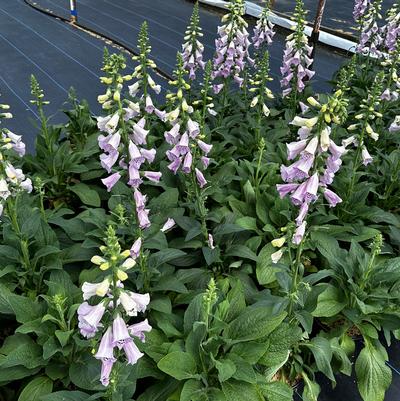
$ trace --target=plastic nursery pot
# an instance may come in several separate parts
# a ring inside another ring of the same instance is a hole
[[[330,332],[336,329],[339,333],[342,330],[344,330],[346,334],[356,342],[363,341],[363,337],[362,337],[361,333],[357,327],[353,325],[345,331],[343,326],[346,326],[347,320],[344,318],[340,318],[335,320],[325,319],[326,320],[318,319],[315,320],[317,326],[325,332]]]
[[[291,386],[293,390],[294,390],[298,389],[301,385],[302,381],[302,379],[301,375],[298,375],[292,380],[287,377],[283,374],[282,370],[280,370],[272,377],[271,382],[276,382],[280,381],[284,382],[290,386]]]

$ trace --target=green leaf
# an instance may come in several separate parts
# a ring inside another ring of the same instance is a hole
[[[0,354],[4,355],[0,363],[0,367],[3,369],[21,365],[29,369],[33,369],[45,364],[41,356],[42,352],[42,348],[31,339],[28,335],[20,334],[19,333],[12,336],[8,336],[0,350]]]
[[[258,232],[257,222],[256,218],[245,216],[246,217],[242,217],[236,220],[235,224],[245,229],[246,230],[254,231]]]
[[[266,285],[271,283],[275,281],[275,274],[279,269],[276,268],[273,263],[271,257],[272,254],[278,250],[269,243],[263,247],[258,256],[257,261],[256,271],[257,279],[260,285]]]
[[[233,361],[226,359],[227,360],[215,361],[215,367],[217,368],[218,372],[218,376],[219,380],[221,383],[229,379],[233,376],[236,371],[236,367]]]
[[[159,369],[178,380],[182,380],[194,378],[198,378],[197,371],[196,363],[193,357],[189,353],[178,351],[176,351],[168,354],[159,361],[157,365]]]
[[[40,376],[35,378],[26,385],[20,394],[18,401],[40,401],[42,396],[46,395],[51,393],[53,388],[53,382],[48,377],[44,376]]]
[[[255,385],[234,380],[230,380],[222,383],[222,389],[225,395],[227,400],[232,401],[264,401],[263,398],[258,391]]]
[[[343,309],[347,304],[343,301],[345,298],[339,288],[334,287],[333,285],[327,284],[329,285],[321,284],[326,286],[325,290],[318,296],[316,309],[311,313],[315,317],[330,317],[338,315]]]
[[[255,261],[257,261],[257,255],[246,246],[244,245],[234,245],[230,247],[229,246],[228,250],[225,255],[228,256],[236,256],[236,257],[249,259]]]
[[[293,401],[293,390],[288,384],[281,382],[272,382],[270,383],[263,384],[259,387],[261,387],[263,395],[266,396],[268,401]]]
[[[101,201],[98,193],[87,185],[83,183],[79,183],[69,187],[70,190],[76,194],[85,205],[93,206],[96,207],[100,207],[101,203]]]
[[[315,337],[307,344],[304,345],[309,348],[313,354],[318,370],[325,374],[328,378],[335,382],[335,378],[331,366],[332,354],[332,350],[330,344],[328,340],[322,337]]]
[[[80,391],[61,391],[53,393],[47,395],[40,398],[40,401],[88,401],[90,396],[87,394]]]
[[[317,382],[310,380],[303,370],[302,374],[305,386],[304,387],[303,396],[302,394],[303,401],[318,401],[318,397],[320,392],[320,387]]]
[[[355,365],[355,369],[357,377],[358,388],[364,401],[383,401],[385,397],[385,392],[391,384],[392,376],[390,368],[386,365],[387,357],[386,351],[379,342],[372,344],[371,342],[367,341],[365,346],[360,353]]]
[[[166,263],[173,261],[173,260],[181,257],[186,255],[186,253],[180,250],[176,249],[163,249],[158,252],[154,253],[149,257],[148,262],[149,266],[153,268],[157,268],[163,264]]]
[[[195,399],[198,399],[198,395],[199,393],[200,395],[203,390],[201,382],[197,380],[191,379],[187,381],[186,381],[183,387],[180,396],[180,400],[178,401],[191,401]]]
[[[269,334],[283,321],[286,316],[286,313],[282,313],[278,315],[273,316],[267,308],[263,307],[256,307],[252,308],[246,308],[236,319],[235,318],[223,332],[223,337],[233,340],[238,343],[238,342],[251,341],[265,337]]]

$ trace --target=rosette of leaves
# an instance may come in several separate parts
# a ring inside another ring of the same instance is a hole
[[[383,337],[389,346],[393,335],[398,338],[400,326],[400,307],[399,303],[400,281],[399,271],[400,259],[380,256],[382,245],[382,237],[379,233],[371,245],[371,250],[367,251],[353,240],[349,250],[341,249],[335,239],[324,236],[317,241],[319,249],[325,258],[328,269],[332,272],[331,282],[320,284],[323,289],[318,298],[317,307],[312,314],[322,321],[326,328],[351,350],[355,349],[354,336],[363,339],[363,348],[357,358],[355,365],[355,369],[359,391],[364,401],[382,401],[391,381],[391,369],[385,364],[388,360],[388,354],[381,342]]]
[[[270,349],[272,353],[275,345],[275,351],[289,354],[293,339],[293,333],[285,332],[288,336],[287,343],[283,337],[278,338],[277,333],[286,315],[284,311],[260,305],[246,306],[245,295],[239,281],[224,295],[219,292],[212,278],[205,293],[199,294],[193,298],[182,317],[175,321],[178,327],[175,336],[167,338],[165,331],[165,323],[155,330],[149,335],[145,351],[148,356],[148,375],[154,375],[162,371],[166,376],[161,385],[156,384],[147,389],[139,398],[140,401],[162,399],[172,396],[181,401],[212,400],[291,400],[293,390],[286,382],[277,380],[267,380],[263,373],[268,358],[262,358]]]

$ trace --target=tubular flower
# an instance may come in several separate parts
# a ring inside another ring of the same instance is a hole
[[[130,325],[127,323],[131,316],[136,316],[145,310],[150,301],[150,294],[139,294],[125,289],[121,281],[124,273],[127,279],[126,271],[134,267],[136,263],[129,250],[121,251],[121,247],[115,234],[114,229],[110,226],[107,230],[106,245],[100,248],[104,256],[94,256],[92,260],[94,264],[99,265],[100,269],[107,263],[107,270],[111,273],[98,283],[84,283],[82,287],[84,302],[78,307],[78,326],[82,335],[87,338],[94,338],[100,342],[94,357],[102,362],[100,381],[104,386],[108,386],[114,363],[123,356],[118,352],[114,353],[115,348],[124,351],[126,364],[135,364],[143,355],[134,342],[134,338],[138,338],[141,342],[145,342],[145,333],[152,330],[147,320]],[[96,296],[102,299],[97,304],[91,305],[86,301]],[[140,254],[140,247],[134,244],[136,251]],[[104,327],[103,322],[110,322],[111,317],[111,324]],[[100,331],[102,336],[97,336]]]
[[[283,64],[280,70],[282,75],[281,86],[283,90],[283,97],[289,96],[291,94],[304,92],[303,91],[307,82],[314,76],[315,72],[309,69],[313,62],[311,58],[312,51],[312,47],[308,45],[308,39],[304,32],[305,22],[305,14],[303,0],[296,0],[296,6],[293,19],[296,23],[294,32],[286,38],[286,47],[284,51]]]

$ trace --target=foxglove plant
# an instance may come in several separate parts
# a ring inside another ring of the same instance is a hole
[[[228,82],[228,78],[233,78],[238,85],[242,86],[244,79],[241,75],[245,68],[246,61],[252,62],[249,53],[249,34],[247,30],[248,24],[243,18],[245,7],[243,0],[234,0],[226,5],[230,12],[223,16],[221,21],[223,25],[218,27],[218,33],[219,37],[216,40],[216,53],[213,62],[213,79],[219,78],[223,81],[214,85],[214,92],[217,93],[223,88],[227,91]]]
[[[271,90],[267,87],[267,83],[273,80],[269,74],[269,53],[265,50],[263,57],[256,60],[256,68],[253,77],[249,79],[250,86],[249,91],[253,96],[250,106],[251,108],[255,108],[257,112],[256,143],[258,144],[261,138],[260,137],[261,121],[263,116],[268,117],[270,114],[270,110],[266,104],[267,100],[275,99]]]
[[[281,176],[285,184],[278,184],[277,189],[281,199],[288,194],[293,205],[299,207],[299,213],[295,221],[297,228],[291,241],[297,245],[301,243],[306,231],[306,219],[311,205],[317,201],[321,192],[331,208],[335,206],[343,200],[329,188],[342,163],[341,157],[346,152],[345,145],[339,146],[330,138],[331,130],[331,123],[340,124],[347,118],[347,101],[344,97],[342,91],[338,89],[323,106],[314,98],[308,98],[308,102],[317,112],[315,116],[310,118],[295,117],[291,123],[298,128],[298,140],[287,144],[287,160],[296,160],[293,164],[286,166],[281,166]]]
[[[21,169],[14,167],[13,162],[13,152],[14,156],[22,157],[25,153],[25,145],[22,140],[22,136],[17,135],[6,128],[0,127],[0,131],[1,135],[0,140],[0,215],[2,214],[5,206],[6,206],[10,218],[14,217],[15,206],[14,201],[21,192],[32,192],[32,183],[30,178],[26,178]],[[3,120],[10,119],[14,116],[9,112],[10,106],[6,104],[0,104],[0,125]]]
[[[179,171],[183,173],[187,182],[188,194],[189,200],[194,202],[197,214],[200,218],[202,222],[203,231],[205,238],[209,238],[205,223],[206,212],[205,205],[205,198],[202,189],[206,186],[207,182],[203,173],[207,168],[210,162],[209,154],[213,146],[205,142],[204,127],[206,110],[210,108],[208,93],[211,70],[209,65],[206,70],[205,75],[205,86],[203,86],[202,113],[197,111],[193,113],[193,106],[189,105],[186,100],[185,95],[190,86],[184,79],[184,73],[182,56],[178,52],[177,59],[177,66],[174,72],[175,80],[169,83],[176,88],[176,93],[169,93],[167,96],[169,103],[169,107],[173,110],[166,115],[171,124],[172,128],[164,133],[165,140],[170,145],[170,149],[165,152],[170,164],[166,167],[176,175]]]
[[[382,112],[378,111],[381,101],[382,88],[384,77],[384,72],[382,71],[377,75],[371,88],[368,92],[367,98],[363,100],[360,106],[360,111],[354,117],[358,122],[349,126],[347,130],[357,132],[359,133],[343,141],[343,144],[354,143],[357,147],[353,161],[353,167],[349,186],[346,199],[350,200],[353,192],[357,176],[357,171],[361,163],[365,166],[372,163],[373,159],[367,148],[368,141],[372,139],[375,143],[379,138],[379,133],[374,131],[374,123],[377,118],[383,118]]]
[[[183,50],[182,49],[183,64],[184,68],[189,72],[189,80],[196,80],[196,71],[199,69],[204,69],[205,65],[203,58],[204,46],[199,40],[203,35],[202,30],[199,23],[200,22],[199,15],[199,8],[198,3],[195,3],[191,17],[189,25],[186,30],[184,38],[185,42],[182,46]]]
[[[396,3],[388,11],[386,21],[386,25],[382,28],[384,38],[384,42],[385,50],[389,53],[394,52],[396,48],[398,41],[400,38],[400,4]]]
[[[156,85],[149,74],[148,69],[156,66],[147,56],[150,51],[147,35],[147,25],[143,24],[139,35],[138,46],[141,54],[134,59],[140,62],[132,75],[122,76],[120,72],[126,67],[124,56],[115,54],[109,56],[106,52],[103,70],[108,74],[100,79],[107,85],[106,94],[99,97],[104,109],[109,110],[109,115],[105,117],[98,117],[98,126],[101,131],[108,134],[99,136],[99,146],[104,152],[100,157],[102,166],[112,175],[102,180],[108,191],[119,181],[122,175],[127,175],[127,184],[134,189],[138,226],[143,229],[149,227],[148,209],[144,208],[146,197],[140,193],[139,188],[144,178],[156,182],[160,181],[161,173],[142,169],[146,162],[150,164],[154,161],[156,152],[148,143],[149,129],[146,129],[146,117],[154,113],[160,118],[165,119],[165,113],[160,111],[154,106],[148,90],[152,89],[155,93],[159,93],[160,87]],[[143,94],[136,103],[120,97],[123,89],[123,82],[130,80],[135,77],[137,81],[129,87],[130,96],[136,97],[141,90]],[[136,202],[140,198],[140,205]]]
[[[382,36],[382,32],[378,25],[377,20],[381,17],[380,13],[382,0],[376,0],[369,2],[366,10],[362,15],[360,12],[360,16],[357,21],[359,25],[360,35],[359,42],[356,48],[356,52],[368,56],[381,57],[382,55],[380,48],[384,40]]]
[[[200,108],[200,119],[199,123],[202,131],[203,130],[206,122],[207,114],[213,116],[218,115],[214,109],[214,105],[212,95],[212,84],[211,86],[212,78],[212,64],[210,60],[206,64],[204,71],[203,83],[201,83],[200,98],[192,102],[193,106]]]
[[[353,18],[356,23],[360,23],[364,17],[367,11],[370,4],[373,0],[355,0],[353,12]]]
[[[117,374],[113,374],[114,364],[119,360],[124,361],[128,364],[133,365],[143,356],[133,339],[145,342],[145,333],[150,331],[151,327],[146,319],[129,325],[131,318],[145,311],[150,301],[150,294],[138,294],[126,289],[123,283],[128,277],[127,272],[135,266],[136,253],[131,250],[122,251],[113,227],[109,226],[106,232],[105,246],[100,247],[103,256],[92,256],[92,263],[98,266],[101,272],[100,281],[95,283],[83,282],[82,289],[84,302],[78,307],[78,326],[82,335],[86,338],[93,339],[98,344],[94,357],[102,362],[100,381],[106,387],[112,382],[115,390]]]
[[[269,4],[266,4],[263,9],[257,22],[253,30],[252,42],[255,48],[258,50],[262,49],[264,45],[271,45],[273,37],[275,34],[274,28],[274,24],[269,20],[269,16],[270,12]]]
[[[293,104],[297,106],[298,94],[303,92],[307,82],[314,76],[315,72],[310,69],[313,62],[311,58],[312,48],[308,43],[308,39],[304,32],[305,24],[305,12],[303,0],[296,0],[296,6],[294,14],[292,18],[296,24],[293,33],[286,38],[286,47],[284,51],[283,64],[280,70],[283,77],[281,81],[281,86],[283,90],[283,97],[291,96],[293,100]]]

